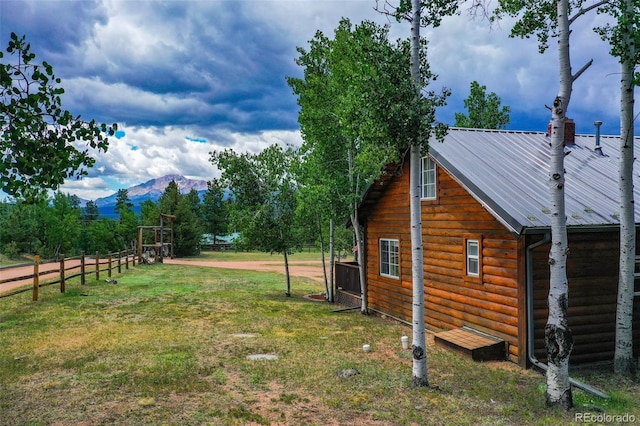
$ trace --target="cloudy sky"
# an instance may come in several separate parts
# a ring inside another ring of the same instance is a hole
[[[38,61],[49,61],[66,91],[63,103],[72,113],[101,122],[117,123],[125,136],[111,139],[108,153],[97,155],[96,167],[82,181],[70,181],[61,189],[87,199],[95,199],[133,185],[171,173],[206,180],[219,175],[209,160],[209,152],[230,147],[238,151],[256,152],[272,143],[300,143],[297,102],[284,77],[302,75],[295,62],[297,46],[306,48],[318,29],[330,37],[343,16],[355,24],[365,20],[391,24],[391,38],[407,38],[410,26],[391,21],[374,10],[376,0],[208,0],[204,1],[128,0],[1,0],[0,5],[0,47],[5,51],[11,31],[28,37]],[[544,55],[539,54],[535,40],[509,39],[510,21],[491,29],[487,22],[464,14],[445,20],[440,28],[422,31],[429,41],[429,59],[433,70],[440,76],[433,88],[448,87],[454,92],[437,118],[452,125],[455,112],[465,112],[463,101],[469,94],[470,81],[476,80],[502,98],[502,104],[511,106],[511,130],[545,130],[551,114],[544,106],[551,103],[558,90],[556,57],[552,49]],[[608,55],[609,47],[590,30],[604,18],[593,15],[574,27],[572,38],[572,64],[575,71],[591,58],[595,64],[576,81],[568,115],[575,119],[578,133],[594,133],[593,121],[602,120],[605,134],[618,134],[619,86],[619,64]]]

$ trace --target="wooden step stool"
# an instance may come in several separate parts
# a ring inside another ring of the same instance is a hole
[[[471,358],[475,361],[483,361],[506,360],[506,348],[505,341],[488,335],[479,333],[474,330],[465,327],[460,329],[455,329],[438,333],[434,335],[435,343],[439,346],[451,349]]]

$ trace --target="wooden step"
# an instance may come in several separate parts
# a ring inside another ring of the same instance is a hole
[[[506,360],[506,346],[504,340],[485,335],[468,328],[461,328],[438,333],[434,335],[435,343],[440,346],[451,349],[471,358],[475,361],[481,361]]]

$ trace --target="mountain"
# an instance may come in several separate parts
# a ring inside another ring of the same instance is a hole
[[[127,189],[130,201],[133,203],[136,213],[139,213],[141,203],[147,200],[156,202],[164,192],[171,181],[175,181],[183,194],[187,193],[194,189],[201,195],[207,190],[207,181],[190,179],[180,175],[167,175],[162,177],[150,180],[144,183],[133,186]],[[95,202],[98,207],[101,216],[112,217],[118,216],[115,212],[115,207],[117,196],[117,192],[109,196],[96,199]]]

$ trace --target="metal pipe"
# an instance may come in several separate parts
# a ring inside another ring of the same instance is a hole
[[[600,145],[601,133],[601,125],[604,123],[601,121],[595,121],[594,124],[596,128],[596,133],[595,138],[596,138],[594,150],[595,150],[597,154],[602,155],[604,155],[602,151],[601,144]]]
[[[357,307],[351,307],[336,309],[331,312],[338,313],[344,312],[351,311],[362,308],[359,306],[355,306]]]
[[[551,241],[551,236],[548,231],[541,240],[526,247],[526,281],[527,329],[527,355],[529,360],[532,364],[546,372],[549,367],[540,361],[535,357],[534,348],[535,339],[534,336],[533,299],[533,279],[532,250]],[[569,377],[570,384],[585,391],[602,398],[609,399],[608,395],[588,385]]]

